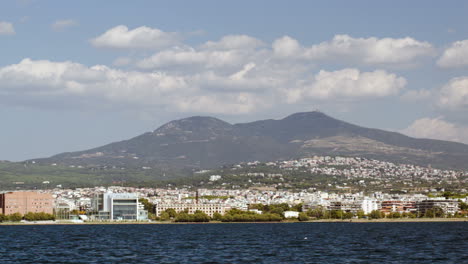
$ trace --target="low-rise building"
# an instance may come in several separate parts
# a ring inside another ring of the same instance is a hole
[[[401,213],[405,213],[415,212],[416,210],[416,202],[414,201],[391,200],[390,200],[385,200],[387,201],[382,201],[381,206],[381,211],[385,214],[393,213],[396,212]]]
[[[11,215],[9,214],[19,213],[23,215],[30,212],[35,213],[44,213],[53,214],[54,204],[54,199],[51,194],[35,192],[27,191],[19,191],[17,192],[9,192],[0,194],[0,214]]]
[[[459,209],[458,201],[456,200],[448,200],[436,199],[432,200],[428,199],[428,200],[417,201],[416,205],[418,213],[424,214],[427,210],[431,209],[440,208],[443,212],[445,214],[455,214]]]
[[[298,218],[299,216],[299,212],[295,211],[284,211],[284,213],[283,213],[285,218]]]
[[[188,211],[189,214],[193,214],[197,211],[201,211],[205,213],[211,217],[213,217],[214,213],[218,213],[224,215],[225,212],[231,208],[223,204],[198,204],[194,203],[186,204],[182,203],[178,204],[162,204],[160,203],[155,205],[155,210],[156,216],[160,216],[161,212],[162,212],[168,209],[173,209],[178,213],[184,211]]]

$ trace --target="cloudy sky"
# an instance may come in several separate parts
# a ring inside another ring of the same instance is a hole
[[[154,129],[170,120],[196,115],[214,116],[233,123],[273,118],[278,119],[299,111],[319,110],[331,116],[359,125],[401,132],[412,136],[468,142],[468,1],[330,1],[219,1],[69,1],[13,0],[0,2],[0,160],[20,160],[48,156],[62,152],[81,150],[132,137]]]

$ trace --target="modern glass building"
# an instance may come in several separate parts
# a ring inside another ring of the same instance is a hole
[[[103,194],[97,195],[93,201],[93,206],[94,210],[97,214],[96,217],[101,220],[120,221],[134,221],[147,220],[147,213],[143,212],[142,206],[139,204],[137,195],[132,193],[105,193]]]

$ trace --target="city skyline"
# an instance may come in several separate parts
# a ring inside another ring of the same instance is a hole
[[[194,115],[214,116],[233,123],[283,117],[293,113],[318,109],[337,118],[364,126],[402,132],[411,136],[468,142],[468,120],[465,113],[468,108],[468,31],[465,27],[467,4],[461,1],[446,3],[424,1],[381,3],[366,1],[347,3],[337,1],[317,3],[301,1],[294,5],[273,1],[219,3],[215,1],[158,3],[151,1],[142,1],[137,4],[122,1],[66,3],[51,1],[20,0],[0,3],[0,46],[3,54],[0,69],[0,116],[3,121],[3,135],[0,139],[0,160],[21,160],[48,156],[62,152],[81,150],[132,137],[155,129],[167,121]]]

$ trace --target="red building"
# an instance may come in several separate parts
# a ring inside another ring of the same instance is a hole
[[[53,214],[54,200],[51,194],[40,193],[36,192],[19,191],[17,192],[12,192],[4,193],[0,194],[0,214],[11,215],[9,214],[19,213],[23,215],[29,212],[35,213],[42,212],[50,214]]]
[[[407,212],[407,213],[416,211],[416,202],[412,201],[391,200],[387,201],[382,201],[381,206],[381,210],[383,213],[388,214],[392,212],[397,212],[402,213]]]

